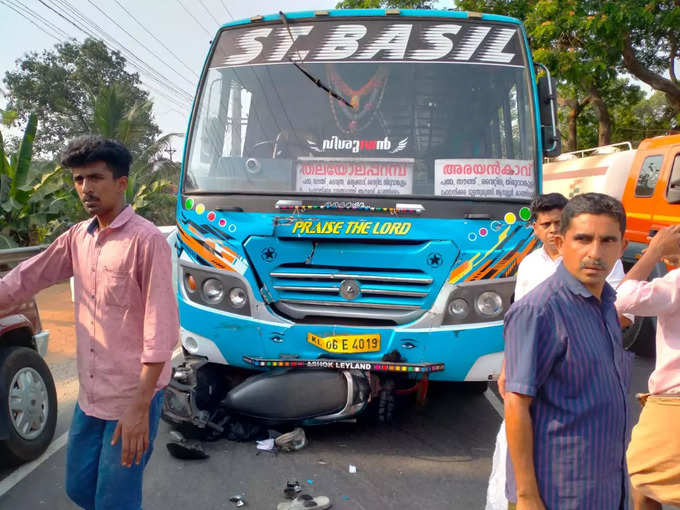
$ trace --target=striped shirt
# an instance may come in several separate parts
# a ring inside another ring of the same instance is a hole
[[[533,426],[535,471],[541,496],[547,509],[572,510],[581,509],[616,510],[627,507],[627,477],[625,465],[625,450],[630,419],[626,397],[630,383],[632,355],[623,350],[621,331],[614,304],[615,292],[609,284],[605,284],[601,301],[596,298],[560,264],[555,273],[521,300],[512,305],[505,318],[506,391],[533,397],[530,412]],[[513,472],[509,461],[505,496],[511,501],[516,501],[516,486]]]

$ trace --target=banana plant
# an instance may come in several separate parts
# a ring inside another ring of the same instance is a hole
[[[63,230],[71,220],[83,215],[75,207],[78,202],[66,173],[53,162],[33,162],[33,144],[37,131],[37,115],[30,114],[21,143],[15,153],[9,155],[0,131],[0,249],[17,246],[43,243],[49,235]]]
[[[32,186],[28,179],[32,156],[33,143],[37,130],[37,115],[33,113],[29,117],[27,125],[21,142],[16,154],[8,154],[5,147],[4,140],[0,132],[0,210],[2,217],[0,224],[0,246],[15,246],[18,239],[10,233],[25,231],[24,226],[28,224],[27,214],[28,210],[27,204]],[[13,117],[3,113],[3,124]]]

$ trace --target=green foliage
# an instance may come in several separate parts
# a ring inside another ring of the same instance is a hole
[[[135,114],[144,122],[137,123],[141,131],[129,148],[134,155],[140,154],[159,135],[159,130],[153,120],[150,108],[146,106],[150,95],[139,87],[140,83],[138,75],[127,72],[125,68],[125,59],[117,52],[108,50],[102,41],[88,39],[81,43],[74,41],[57,44],[53,50],[46,50],[39,54],[31,53],[18,60],[16,69],[5,74],[4,81],[7,91],[9,109],[21,112],[37,112],[41,127],[41,135],[34,148],[37,155],[55,156],[63,149],[65,141],[76,136],[90,132],[95,114],[95,98],[108,91],[115,94],[121,103],[120,107],[128,112],[136,103],[141,110]]]
[[[677,124],[677,116],[680,112],[680,85],[674,72],[674,65],[680,65],[680,41],[677,29],[680,24],[680,2],[674,0],[457,0],[456,5],[462,9],[509,15],[523,19],[532,47],[534,60],[545,64],[559,80],[559,93],[565,100],[562,105],[563,134],[568,133],[567,118],[577,112],[578,126],[578,140],[568,140],[568,144],[582,147],[606,143],[632,139],[638,141],[644,134],[646,129],[632,113],[646,103],[638,87],[622,78],[622,72],[629,73],[665,95],[664,115],[655,115],[662,123],[646,123],[659,134]],[[593,129],[600,134],[593,138]]]
[[[158,225],[170,225],[175,223],[176,193],[179,180],[180,163],[170,161],[161,156],[170,145],[171,141],[178,134],[171,134],[160,138],[152,144],[134,161],[130,170],[129,183],[126,193],[126,200],[134,208],[136,212]]]
[[[27,126],[17,152],[10,154],[6,149],[0,132],[0,248],[44,243],[65,229],[72,219],[78,217],[78,211],[73,208],[78,202],[67,174],[53,162],[33,162],[33,146],[37,131],[38,122],[35,113],[28,116]],[[84,215],[81,208],[80,215]]]

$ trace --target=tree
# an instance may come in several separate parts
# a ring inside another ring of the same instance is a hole
[[[84,214],[65,173],[52,162],[39,162],[33,160],[33,148],[38,126],[37,115],[32,114],[28,116],[26,129],[17,151],[12,154],[6,151],[1,131],[0,133],[0,247],[10,247],[18,245],[40,244],[47,239],[65,229],[71,218],[80,219]],[[4,119],[15,117],[10,115]]]
[[[102,41],[87,38],[82,44],[75,41],[57,44],[52,51],[45,50],[41,54],[31,53],[18,60],[16,70],[7,72],[4,78],[8,100],[8,108],[21,112],[36,111],[41,127],[41,135],[34,148],[37,155],[53,156],[62,150],[65,140],[89,132],[93,115],[93,99],[115,83],[126,110],[137,104],[146,104],[149,99],[148,93],[139,88],[140,82],[139,76],[125,71],[126,60],[117,51],[109,51]],[[153,120],[150,107],[140,112],[142,133],[129,148],[134,155],[141,154],[145,147],[151,144],[160,132]]]
[[[612,70],[625,71],[665,94],[669,104],[677,114],[680,110],[680,83],[676,71],[680,63],[680,36],[677,31],[680,24],[680,0],[461,0],[457,0],[458,6],[465,9],[478,10],[514,16],[524,20],[533,45],[545,35],[551,35],[555,43],[564,42],[577,55],[580,49],[584,58]],[[544,39],[537,47],[543,47]]]
[[[163,225],[174,223],[174,217],[176,202],[175,190],[178,183],[180,170],[179,163],[171,162],[162,156],[176,134],[169,134],[146,144],[140,154],[134,155],[129,174],[129,184],[126,193],[126,200],[138,213],[156,224]],[[93,101],[89,132],[117,140],[127,147],[139,146],[145,142],[147,116],[153,107],[150,101],[130,105],[124,88],[115,83],[112,86],[101,90]]]
[[[591,27],[594,33],[602,43],[598,49],[633,75],[653,88],[663,93],[675,113],[680,113],[680,82],[675,68],[680,67],[680,35],[677,30],[680,25],[680,0],[587,0],[587,5],[593,16]]]
[[[405,9],[409,8],[432,9],[432,0],[342,0],[336,4],[336,8],[341,9],[355,9],[386,8],[401,8]]]

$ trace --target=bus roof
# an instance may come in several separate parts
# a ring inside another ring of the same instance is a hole
[[[296,19],[320,17],[320,18],[333,17],[339,18],[344,17],[369,16],[377,17],[386,16],[396,16],[392,12],[396,13],[396,9],[335,9],[331,10],[304,11],[284,13],[287,18],[292,20]],[[468,19],[470,17],[467,11],[460,11],[421,9],[399,9],[399,16],[410,17]],[[267,21],[276,21],[280,19],[279,13],[237,20],[223,24],[221,28],[233,26],[246,25],[254,22]],[[492,14],[481,14],[481,18],[474,17],[485,21],[494,21],[521,24],[520,20],[512,17]]]

